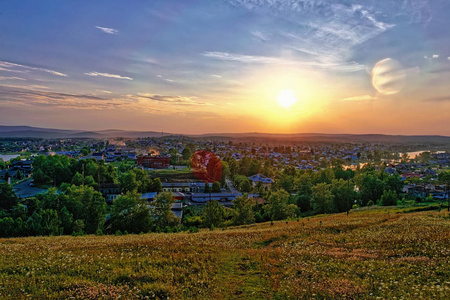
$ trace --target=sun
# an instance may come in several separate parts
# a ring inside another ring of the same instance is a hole
[[[284,90],[280,91],[280,92],[277,97],[278,104],[282,107],[287,108],[289,108],[298,101],[295,95],[291,90],[287,89]]]

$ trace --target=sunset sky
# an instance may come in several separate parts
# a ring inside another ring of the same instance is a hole
[[[236,0],[68,1],[30,1],[4,0],[0,6],[0,125],[25,125],[56,128],[92,130],[106,129],[149,130],[177,133],[250,132],[285,133],[322,132],[332,133],[437,134],[450,136],[450,1],[404,0],[393,1],[373,0],[362,1],[310,0]]]

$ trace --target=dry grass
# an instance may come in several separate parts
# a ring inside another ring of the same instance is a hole
[[[223,230],[209,231],[205,230],[198,233],[156,234],[118,236],[54,237],[39,237],[8,239],[0,239],[0,298],[23,299],[27,298],[40,299],[134,299],[288,299],[309,298],[326,299],[395,299],[446,299],[450,293],[450,220],[447,212],[424,212],[403,214],[393,211],[378,210],[355,212],[348,217],[344,214],[321,216],[297,221],[269,223]]]

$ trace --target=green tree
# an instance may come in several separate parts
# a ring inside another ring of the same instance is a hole
[[[135,178],[137,185],[137,191],[140,193],[144,193],[148,192],[151,188],[151,185],[152,183],[149,177],[147,172],[141,169],[135,169],[131,171],[129,171],[135,174]]]
[[[248,193],[251,192],[252,188],[252,186],[249,179],[248,178],[244,178],[246,179],[242,181],[239,185],[239,190],[244,193]]]
[[[73,185],[80,186],[84,183],[83,176],[83,175],[78,172],[76,172],[76,173],[73,177],[71,182]]]
[[[312,184],[310,175],[305,173],[305,174],[300,175],[294,182],[294,186],[297,191],[297,194],[295,198],[297,205],[300,209],[301,212],[311,211]]]
[[[59,219],[57,211],[53,209],[45,209],[47,210],[42,210],[40,213],[40,227],[39,225],[40,231],[39,235],[58,235],[60,231],[60,227],[59,227],[61,223],[60,219]]]
[[[59,219],[61,222],[61,226],[65,235],[69,235],[72,234],[73,230],[73,214],[69,212],[67,208],[65,206],[58,212]]]
[[[186,147],[185,147],[182,152],[181,155],[182,153],[183,160],[190,160],[191,156],[192,156],[192,152],[190,148]]]
[[[225,210],[223,206],[219,204],[219,202],[215,200],[211,200],[213,201],[208,201],[203,210],[202,216],[203,222],[204,225],[209,228],[212,228],[212,226],[216,227],[220,227],[223,223],[225,214]]]
[[[366,206],[369,201],[372,201],[373,203],[377,203],[383,193],[384,189],[385,189],[384,182],[371,172],[361,173],[356,176],[354,180],[359,188],[359,192],[362,206]]]
[[[397,194],[402,192],[403,187],[403,183],[399,175],[395,174],[388,176],[385,177],[383,181],[384,181],[385,189],[395,191]]]
[[[154,223],[155,227],[164,228],[167,226],[172,227],[178,224],[179,220],[175,216],[171,210],[172,206],[175,201],[172,192],[160,192],[156,197],[152,205],[153,205],[152,210],[152,214],[154,218]]]
[[[269,218],[271,220],[280,220],[285,219],[291,217],[295,215],[295,211],[297,207],[293,204],[288,204],[289,198],[289,194],[285,190],[281,189],[270,193],[269,198],[268,196],[267,202],[263,207],[265,213]]]
[[[280,176],[279,180],[279,184],[283,189],[289,193],[291,193],[293,189],[294,185],[294,180],[293,176],[282,173]]]
[[[5,182],[0,184],[0,209],[4,209],[8,210],[13,208],[13,207],[17,205],[18,201],[18,199],[12,186]]]
[[[260,172],[261,168],[261,164],[258,160],[254,159],[252,159],[250,163],[248,172],[249,176],[254,175]]]
[[[106,203],[100,192],[96,191],[91,187],[83,186],[80,187],[72,186],[67,189],[67,201],[65,205],[74,216],[74,220],[82,219],[85,226],[85,232],[89,234],[95,233],[98,229],[102,229],[105,221],[107,206],[106,208]]]
[[[1,170],[5,169],[7,165],[3,160],[4,159],[0,158],[0,170]]]
[[[238,197],[233,200],[233,205],[234,203],[233,209],[234,215],[232,219],[232,223],[236,225],[251,224],[255,222],[255,215],[253,211],[253,208],[254,202],[250,197],[249,199],[247,194]]]
[[[312,187],[312,200],[311,198],[312,203],[311,203],[313,208],[320,213],[328,213],[332,212],[334,208],[333,205],[333,195],[331,191],[331,185],[324,182],[320,183],[319,183]]]
[[[446,194],[448,198],[447,197],[448,207],[448,211],[450,211],[450,198],[449,194],[450,178],[450,171],[442,171],[438,176],[438,181],[443,184],[445,185]]]
[[[136,191],[138,190],[139,184],[136,179],[136,176],[134,172],[129,171],[125,173],[124,173],[119,176],[119,185],[123,193],[131,192]]]
[[[152,221],[149,208],[145,200],[141,198],[141,194],[135,192],[130,192],[115,199],[111,208],[111,222],[112,232],[116,232],[118,230],[133,233],[148,232],[150,229]]]
[[[206,182],[204,186],[204,193],[210,193],[211,191],[209,183]]]
[[[150,191],[153,192],[158,192],[158,193],[163,191],[162,186],[161,180],[158,178],[154,178],[151,182],[151,186]]]
[[[351,188],[352,184],[346,180],[340,179],[333,179],[331,186],[331,192],[333,196],[333,208],[338,212],[344,212],[352,208],[353,201],[355,198],[355,191]]]
[[[380,204],[383,206],[393,206],[397,204],[398,197],[396,192],[391,190],[385,190],[382,195],[380,200]]]
[[[212,192],[215,193],[220,193],[221,191],[220,183],[218,182],[214,182],[212,185]]]

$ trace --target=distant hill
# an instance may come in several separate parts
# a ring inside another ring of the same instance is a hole
[[[151,131],[128,131],[112,129],[110,130],[92,131],[70,130],[65,130],[33,127],[29,126],[0,126],[0,137],[9,137],[32,138],[103,138],[124,137],[128,138],[149,137],[160,137],[162,133]]]
[[[225,138],[234,139],[240,141],[255,142],[263,140],[267,140],[293,142],[310,142],[317,143],[321,142],[334,143],[368,142],[369,143],[425,143],[450,144],[450,137],[446,136],[432,135],[395,135],[373,134],[337,134],[315,133],[280,134],[249,132],[251,133],[220,133],[199,135],[198,137],[205,137],[222,139]]]
[[[299,143],[303,142],[316,143],[360,143],[364,142],[371,143],[413,143],[450,144],[450,137],[446,136],[432,135],[395,135],[373,134],[342,134],[308,133],[282,134],[266,133],[251,132],[247,133],[212,133],[197,135],[184,135],[200,139],[204,138],[220,140],[229,140],[251,142],[269,141],[280,142],[294,142]],[[112,129],[95,131],[71,130],[66,130],[34,127],[30,126],[0,126],[0,137],[41,138],[111,138],[118,137],[131,138],[156,137],[176,135],[172,133],[164,133],[153,131],[129,131],[116,129]]]

